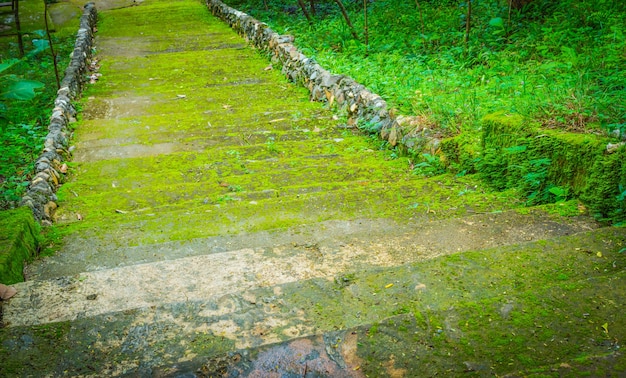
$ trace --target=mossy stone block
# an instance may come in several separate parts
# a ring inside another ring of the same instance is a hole
[[[472,174],[476,172],[476,163],[480,160],[482,147],[481,146],[481,140],[480,136],[473,133],[468,133],[466,132],[450,138],[442,139],[440,147],[449,169],[456,173]]]
[[[626,149],[622,148],[613,154],[608,154],[605,149],[610,138],[591,134],[572,133],[559,130],[545,130],[519,116],[499,112],[487,116],[483,119],[482,142],[483,151],[477,169],[481,177],[494,188],[501,190],[515,188],[520,189],[532,205],[552,202],[572,197],[581,198],[596,217],[617,222],[625,221],[624,187],[626,187],[626,176],[623,162],[626,157]]]
[[[34,220],[31,210],[25,207],[22,207],[17,209],[0,212],[0,283],[7,284],[11,284],[24,281],[23,268],[24,261],[31,259],[36,253],[39,247],[39,237],[40,227]]]

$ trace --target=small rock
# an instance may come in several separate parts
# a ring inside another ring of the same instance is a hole
[[[612,144],[614,143],[608,143],[606,148],[607,152],[608,153],[610,154],[617,151],[619,148],[625,145],[626,145],[626,142],[621,142],[619,143]]]
[[[15,288],[11,286],[7,286],[3,284],[0,284],[0,299],[5,300],[7,300],[14,296],[17,292]]]
[[[57,204],[55,202],[51,201],[50,201],[44,205],[44,213],[46,218],[49,219],[53,219],[54,213],[57,208]]]
[[[86,298],[88,300],[95,300],[97,298],[97,294],[89,294],[91,295],[87,295]]]
[[[510,314],[514,307],[514,305],[510,303],[506,303],[508,304],[503,305],[500,310],[501,315],[504,319],[508,319]]]

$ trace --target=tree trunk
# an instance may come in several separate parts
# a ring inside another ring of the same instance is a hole
[[[523,8],[525,6],[533,1],[534,0],[508,0],[509,2],[509,6],[514,9],[519,10]]]
[[[304,15],[309,23],[313,22],[312,21],[310,16],[306,9],[306,7],[303,1],[304,0],[298,0],[298,3],[301,8]]]
[[[366,58],[368,56],[369,44],[369,34],[368,27],[367,6],[367,1],[369,0],[365,0],[363,1],[364,5],[364,29],[365,47],[366,51],[365,54]]]
[[[314,17],[316,16],[315,1],[316,0],[310,0],[310,11],[312,16]]]
[[[346,22],[349,27],[354,38],[357,40],[359,39],[353,25],[350,20],[346,10],[341,0],[335,0],[341,11]]]
[[[468,0],[467,3],[466,25],[466,29],[464,42],[467,47],[467,45],[469,40],[469,36],[471,29],[471,19],[472,11],[471,0]]]
[[[421,27],[421,31],[422,35],[424,35],[424,31],[425,29],[424,24],[423,15],[421,7],[419,3],[419,0],[415,0],[416,6],[419,12],[420,16]]]

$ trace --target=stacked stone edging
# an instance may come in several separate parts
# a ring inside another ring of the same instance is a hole
[[[347,113],[352,122],[360,121],[368,124],[367,129],[378,134],[392,145],[414,150],[436,150],[440,140],[433,137],[433,131],[420,127],[418,117],[395,116],[390,111],[385,100],[348,76],[333,74],[322,67],[312,59],[304,55],[293,43],[295,37],[277,34],[266,24],[245,13],[230,7],[219,0],[207,0],[207,5],[213,14],[225,21],[236,31],[242,35],[257,48],[270,52],[272,63],[281,65],[283,74],[292,81],[300,84],[309,89],[313,101],[328,102],[330,106],[337,105],[341,111]]]
[[[69,124],[76,114],[76,110],[72,104],[80,95],[88,73],[94,39],[94,30],[97,20],[97,11],[94,3],[87,3],[84,8],[71,60],[59,89],[48,128],[49,132],[45,139],[43,152],[35,164],[35,175],[30,184],[27,193],[22,197],[21,205],[29,207],[33,212],[35,218],[45,224],[51,224],[53,213],[57,206],[57,198],[55,193],[62,180],[61,163],[71,155],[68,149],[70,134]]]

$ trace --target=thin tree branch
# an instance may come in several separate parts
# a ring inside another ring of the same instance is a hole
[[[421,32],[423,36],[424,34],[424,29],[425,31],[423,15],[421,7],[419,3],[419,0],[415,0],[416,5],[420,15],[421,28]]]
[[[53,47],[53,45],[50,33],[48,19],[48,3],[44,0],[44,14],[45,26],[47,37],[49,43],[50,51],[52,57],[57,86],[57,89],[60,89],[60,79],[58,70],[57,57]]]
[[[306,9],[306,7],[303,1],[304,0],[298,0],[298,3],[304,15],[309,23],[313,22],[309,14]]]
[[[467,0],[467,4],[466,25],[466,30],[464,42],[467,47],[467,45],[469,40],[469,36],[471,28],[471,19],[472,11],[471,0]]]
[[[350,20],[346,10],[341,0],[335,0],[335,1],[339,7],[346,22],[349,27],[354,38],[357,40],[359,39],[354,27]]]
[[[365,55],[367,58],[369,51],[369,34],[368,25],[367,8],[367,4],[368,0],[363,0],[364,8],[364,30],[365,46],[366,50]]]

